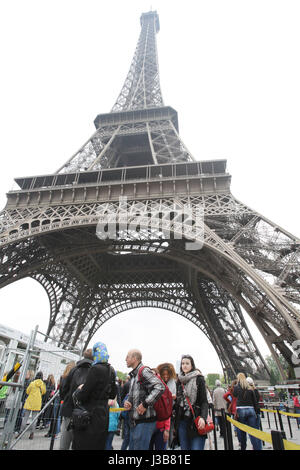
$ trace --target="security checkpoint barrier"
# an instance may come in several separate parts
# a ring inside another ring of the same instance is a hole
[[[285,433],[282,431],[274,430],[269,433],[253,428],[238,421],[230,417],[228,414],[224,413],[226,416],[226,422],[230,423],[240,430],[245,432],[261,440],[261,441],[270,443],[273,447],[273,450],[300,450],[300,445],[289,441],[285,439]],[[226,425],[227,434],[226,439],[227,437],[227,445],[225,445],[225,450],[233,450],[233,446],[231,446],[232,438],[231,430],[231,426]],[[269,410],[273,412],[275,410]],[[231,439],[229,438],[231,433]]]

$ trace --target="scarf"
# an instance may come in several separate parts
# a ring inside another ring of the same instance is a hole
[[[178,376],[180,383],[180,389],[181,389],[179,405],[186,410],[184,414],[189,415],[190,413],[190,409],[187,401],[185,397],[187,395],[192,405],[194,405],[196,401],[197,397],[197,383],[196,378],[202,374],[199,370],[195,370],[184,375],[180,373]],[[183,392],[182,385],[185,387]]]
[[[94,360],[93,364],[103,363],[107,363],[109,358],[109,355],[105,344],[100,342],[97,342],[93,347],[93,353],[92,351],[93,356],[93,360]]]

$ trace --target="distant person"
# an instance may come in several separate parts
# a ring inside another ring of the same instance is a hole
[[[228,414],[230,414],[233,419],[236,419],[236,408],[237,398],[234,396],[233,391],[234,391],[234,387],[237,383],[237,379],[234,379],[229,386],[227,391],[224,395],[223,397],[227,403],[227,410]],[[239,437],[239,435],[237,431],[237,427],[234,427],[234,431],[236,436]]]
[[[108,432],[109,418],[109,414],[108,399],[114,399],[117,393],[115,375],[115,371],[108,361],[109,357],[106,345],[101,342],[97,342],[93,347],[92,353],[93,359],[92,367],[89,368],[84,384],[81,384],[76,392],[76,398],[85,409],[90,412],[91,420],[86,429],[82,430],[73,429],[73,439],[72,448],[75,450],[105,450]]]
[[[213,396],[212,398],[215,412],[215,416],[217,419],[219,425],[220,431],[220,437],[223,438],[224,436],[224,428],[225,424],[223,419],[222,416],[222,409],[226,410],[227,406],[226,400],[223,397],[225,393],[224,389],[221,385],[221,381],[217,379],[215,382],[216,387],[213,392]]]
[[[23,409],[27,396],[26,392],[27,388],[34,378],[34,371],[32,370],[27,370],[25,378],[24,387],[21,400],[21,405],[18,414],[15,427],[15,433],[18,435],[20,432],[22,421],[22,420],[24,413],[24,409]]]
[[[294,413],[296,414],[300,414],[300,405],[298,396],[296,392],[294,392],[292,396],[292,398],[294,406]],[[297,420],[298,426],[300,423],[300,415],[298,418],[297,416]]]
[[[34,419],[36,415],[40,412],[42,405],[42,397],[46,392],[46,386],[43,380],[43,372],[37,372],[35,379],[29,385],[26,390],[26,393],[28,396],[24,404],[24,415],[22,421],[20,432],[21,433],[23,432],[27,424],[30,413],[32,413],[32,418]],[[34,439],[34,431],[32,430],[30,434],[29,439]]]
[[[130,441],[129,450],[148,450],[151,438],[156,426],[157,419],[154,405],[164,392],[165,388],[161,381],[149,367],[145,367],[142,362],[142,355],[140,351],[136,349],[131,349],[126,356],[126,361],[127,367],[133,369],[130,373],[131,379],[131,385],[127,401],[124,402],[124,407],[130,411],[129,415],[130,419]]]
[[[242,423],[254,428],[259,429],[257,425],[257,416],[256,409],[259,405],[256,396],[252,387],[246,379],[245,375],[242,373],[237,374],[237,384],[234,386],[233,395],[237,398],[236,407],[237,420]],[[246,450],[247,444],[247,433],[238,429],[239,440],[241,445],[241,450]],[[250,440],[252,444],[254,450],[262,450],[262,445],[261,440],[249,434]]]
[[[42,399],[42,408],[44,408],[47,403],[52,397],[55,392],[56,386],[55,380],[53,374],[49,374],[46,380],[45,381],[46,388],[46,392]],[[45,410],[42,415],[38,418],[37,424],[37,428],[45,429],[49,424],[50,422],[53,411],[53,401]]]

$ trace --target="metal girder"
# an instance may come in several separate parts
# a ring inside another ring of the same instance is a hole
[[[159,24],[157,12],[149,12],[141,16],[141,33],[127,77],[111,113],[99,114],[95,120],[96,131],[84,144],[56,173],[16,179],[20,190],[9,192],[6,208],[0,213],[0,288],[25,277],[31,277],[40,283],[48,294],[50,305],[50,319],[47,333],[64,343],[85,347],[101,325],[117,314],[133,308],[156,307],[169,310],[184,317],[196,325],[210,340],[218,355],[227,378],[232,378],[241,370],[257,378],[267,378],[268,370],[244,319],[243,309],[249,314],[263,336],[278,364],[280,354],[291,364],[292,342],[300,337],[300,240],[237,200],[230,192],[230,176],[226,171],[226,160],[196,161],[179,137],[177,112],[172,108],[164,106],[159,81],[156,40]],[[95,234],[99,223],[115,224],[115,236],[111,239],[99,239]],[[187,243],[197,242],[197,250],[187,249]],[[182,213],[185,208],[190,209],[183,222]]]

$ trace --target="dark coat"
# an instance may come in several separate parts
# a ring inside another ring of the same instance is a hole
[[[91,412],[91,422],[87,429],[80,431],[73,429],[73,450],[105,450],[109,420],[109,413],[108,400],[115,398],[117,392],[115,380],[115,371],[110,364],[94,364],[89,370],[85,383],[81,390],[76,393],[77,398],[84,408]]]
[[[71,370],[67,377],[63,378],[61,382],[60,389],[60,398],[63,403],[61,409],[61,416],[66,417],[71,417],[72,411],[74,407],[72,396],[74,392],[78,387],[80,385],[85,382],[88,372],[92,365],[92,361],[88,359],[84,359],[77,362],[76,366]]]

